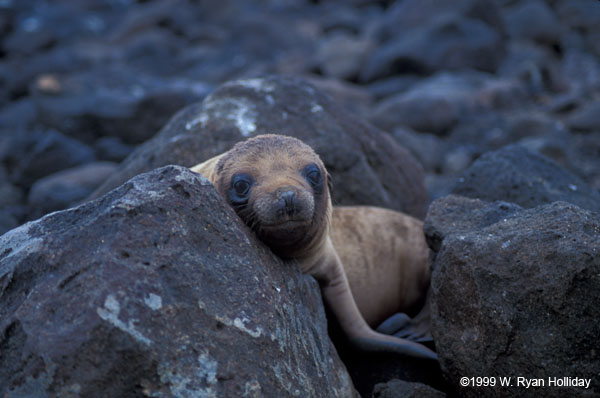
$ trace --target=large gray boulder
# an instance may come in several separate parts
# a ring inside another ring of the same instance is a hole
[[[154,137],[142,145],[123,162],[119,170],[96,191],[95,198],[140,173],[167,164],[176,164],[189,167],[228,150],[237,142],[259,134],[274,133],[293,136],[302,140],[313,148],[322,158],[333,179],[333,199],[335,204],[343,205],[360,204],[381,206],[403,211],[417,217],[423,218],[427,199],[422,168],[411,154],[385,133],[371,126],[333,101],[330,97],[298,78],[273,76],[269,77],[235,81],[224,84],[203,101],[183,109]]]
[[[512,202],[524,207],[534,207],[539,205],[556,201],[565,201],[596,212],[600,212],[600,192],[592,188],[578,176],[565,169],[550,159],[519,145],[509,145],[498,150],[484,154],[469,167],[456,182],[452,189],[453,194],[490,201],[498,200]]]
[[[282,262],[253,236],[203,177],[181,167],[169,166],[138,176],[98,200],[30,222],[0,237],[0,395],[6,398],[56,396],[107,397],[295,397],[299,396],[350,397],[355,394],[349,377],[327,335],[326,321],[317,284],[311,277],[303,276],[294,262]]]
[[[425,223],[425,230],[434,254],[432,278],[432,331],[444,376],[461,397],[499,396],[508,397],[527,396],[568,397],[597,396],[600,392],[598,377],[600,366],[597,338],[600,332],[600,215],[561,201],[526,210],[505,202],[488,202],[456,196],[449,196],[431,203]],[[497,385],[493,387],[460,387],[460,377],[495,376]],[[567,377],[572,384],[575,378],[592,380],[589,388],[551,386],[555,377],[561,382]],[[546,384],[542,387],[526,389],[525,381],[541,380]],[[500,387],[500,377],[510,377],[510,387]]]

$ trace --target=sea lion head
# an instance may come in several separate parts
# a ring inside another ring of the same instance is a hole
[[[329,193],[329,176],[319,156],[307,145],[294,137],[267,134],[254,137],[239,143],[221,157],[215,167],[212,181],[215,187],[247,225],[277,254],[283,257],[296,257],[308,251],[322,240],[328,230],[331,208]]]

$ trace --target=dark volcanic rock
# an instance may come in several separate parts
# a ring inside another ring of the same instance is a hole
[[[325,76],[343,79],[351,79],[357,77],[361,66],[366,56],[377,44],[371,39],[357,37],[347,34],[335,33],[323,39],[319,45],[315,57],[316,66]]]
[[[8,231],[19,226],[22,223],[20,219],[22,215],[23,211],[19,208],[9,207],[0,208],[0,234],[3,234]]]
[[[115,163],[107,162],[93,162],[80,166],[60,171],[38,180],[33,184],[29,192],[28,198],[28,202],[31,207],[35,209],[33,216],[41,216],[51,211],[63,209],[76,204],[84,199],[88,196],[116,170],[117,166]]]
[[[102,137],[95,142],[94,148],[96,152],[96,155],[99,160],[103,160],[116,162],[120,162],[126,158],[133,150],[133,146],[124,143],[120,138],[116,137]]]
[[[1,108],[0,113],[0,128],[20,130],[31,128],[37,115],[35,105],[31,99],[20,99],[22,100],[15,101]]]
[[[582,135],[575,135],[573,149],[570,157],[573,168],[578,171],[587,182],[595,189],[600,191],[600,131]]]
[[[600,37],[600,8],[596,2],[591,2],[584,0],[560,0],[556,2],[555,9],[557,15],[563,24],[565,24],[572,28],[571,32],[581,32],[585,34],[582,39],[586,48],[597,56],[600,56],[600,43],[598,43],[598,37]]]
[[[372,396],[372,398],[443,398],[447,395],[427,385],[419,383],[413,383],[402,380],[395,379],[385,383],[381,383],[375,386]]]
[[[576,50],[567,49],[559,68],[553,77],[556,81],[554,84],[558,89],[569,90],[577,94],[577,100],[582,100],[582,94],[587,93],[593,96],[600,88],[600,60],[595,56]]]
[[[303,76],[309,84],[319,88],[319,90],[330,96],[337,104],[341,105],[354,114],[360,117],[368,114],[373,103],[373,96],[358,85],[343,81],[331,78],[323,78],[313,75]]]
[[[456,176],[461,173],[483,154],[490,151],[497,150],[512,143],[516,143],[530,150],[547,156],[569,170],[578,170],[573,161],[580,156],[575,154],[576,144],[571,133],[564,127],[563,123],[547,114],[528,107],[518,109],[490,110],[479,113],[475,113],[466,117],[451,130],[443,144],[444,152],[437,158],[437,163],[441,165],[442,174],[448,176]],[[591,156],[585,158],[592,160]]]
[[[6,153],[6,157],[10,157],[16,163],[12,171],[12,180],[23,186],[28,186],[38,179],[58,171],[90,162],[95,160],[94,151],[88,146],[79,141],[64,135],[57,131],[50,130],[37,132],[14,137],[14,141],[22,141],[13,146],[13,150],[20,147],[23,152],[18,151]]]
[[[452,2],[441,2],[437,0],[405,0],[400,2],[394,2],[388,9],[379,29],[379,33],[383,38],[390,37],[421,26],[430,24],[437,19],[460,15],[467,17],[471,19],[480,21],[500,32],[504,31],[501,10],[496,1],[486,0],[459,0]]]
[[[524,39],[529,39],[551,44],[558,42],[559,37],[562,32],[560,31],[561,25],[558,19],[552,10],[544,0],[526,0],[518,2],[506,10],[505,14],[506,27],[509,34],[513,37]]]
[[[9,53],[13,56],[8,59],[6,64],[7,72],[10,76],[6,83],[7,89],[11,95],[17,97],[29,92],[32,83],[40,76],[46,74],[69,74],[81,70],[91,68],[93,62],[80,52],[74,51],[72,47],[63,42],[60,46],[53,46],[49,49],[45,49],[28,55]]]
[[[424,230],[429,247],[436,253],[440,250],[441,244],[446,237],[453,234],[462,234],[474,230],[478,230],[490,225],[494,224],[524,209],[513,203],[497,201],[490,203],[454,195],[449,195],[434,202],[428,210],[428,222],[424,224]],[[443,223],[437,221],[443,219]],[[465,206],[466,202],[470,206]],[[443,202],[443,206],[439,205]]]
[[[566,121],[568,127],[574,130],[587,132],[592,131],[600,132],[600,100],[596,100],[596,101],[588,103],[570,114]]]
[[[546,157],[530,151],[518,145],[510,145],[497,151],[486,153],[473,163],[464,173],[452,189],[452,193],[468,197],[491,201],[499,200],[516,203],[524,207],[534,207],[539,205],[556,201],[565,201],[596,212],[600,212],[600,193],[589,186],[579,177],[566,170]]]
[[[469,67],[491,72],[498,67],[504,51],[500,35],[484,23],[480,21],[464,18],[449,18],[441,18],[430,25],[415,29],[415,31],[398,37],[382,46],[369,57],[361,74],[361,80],[368,81],[402,72],[431,73],[440,70],[452,70]]]
[[[423,78],[421,76],[414,74],[404,74],[378,80],[365,86],[366,90],[378,100],[398,94],[407,90],[416,83],[420,82]]]
[[[6,51],[18,55],[30,55],[54,47],[59,43],[65,43],[85,37],[90,37],[102,32],[103,28],[102,21],[98,18],[99,4],[95,7],[88,1],[55,3],[51,5],[37,0],[26,2],[17,2],[7,1],[2,4],[3,11],[7,12],[11,20],[10,34],[4,38],[3,46]],[[93,13],[92,8],[96,8]]]
[[[376,33],[383,42],[367,59],[360,75],[361,80],[366,81],[403,73],[431,73],[442,69],[451,70],[461,68],[473,68],[491,72],[495,71],[504,56],[504,45],[501,39],[502,21],[498,6],[493,1],[484,1],[464,0],[446,3],[433,0],[409,0],[394,3],[387,12]]]
[[[317,284],[313,279],[302,275],[295,263],[284,263],[256,240],[205,179],[185,168],[170,166],[136,177],[104,197],[71,210],[58,212],[13,230],[0,237],[0,395],[9,398],[26,396],[75,395],[90,397],[115,397],[268,396],[279,397],[306,396],[353,397],[351,382],[327,335],[326,322]]]
[[[536,43],[525,40],[513,40],[508,42],[507,47],[507,53],[503,60],[502,64],[498,69],[497,74],[500,76],[518,78],[527,83],[528,89],[534,93],[538,93],[545,89],[556,90],[558,86],[563,87],[565,82],[556,82],[557,78],[559,63],[555,55],[549,47],[541,46]]]
[[[417,159],[421,164],[426,172],[431,173],[440,169],[445,157],[445,146],[443,141],[436,135],[425,133],[419,133],[407,128],[396,128],[391,132],[391,136],[398,142],[410,151]]]
[[[533,109],[524,108],[517,110],[513,109],[502,112],[491,111],[473,115],[463,121],[450,132],[449,141],[457,146],[468,142],[477,149],[477,157],[488,151],[496,150],[515,142],[519,142],[530,148],[536,147],[536,152],[540,152],[558,162],[565,163],[569,146],[570,134],[559,121],[547,114]]]
[[[23,198],[23,192],[18,188],[11,184],[8,178],[9,177],[5,169],[0,164],[0,208],[19,204]]]
[[[600,371],[600,359],[595,336],[600,334],[600,215],[562,201],[525,210],[512,209],[500,204],[454,196],[436,200],[430,207],[425,223],[429,240],[439,243],[430,247],[435,251],[432,278],[432,331],[443,372],[460,397],[480,397],[482,389],[461,387],[458,380],[466,375],[482,375],[511,378],[512,388],[493,387],[493,396],[593,397],[600,393],[597,376]],[[591,378],[590,389],[553,387],[548,384],[552,377]],[[545,387],[526,389],[517,385],[517,376],[544,379]]]
[[[67,76],[44,75],[38,78],[33,89],[33,98],[37,106],[41,121],[67,134],[83,137],[90,141],[100,136],[116,136],[128,143],[140,143],[151,137],[175,112],[190,103],[201,99],[209,92],[209,86],[185,79],[163,79],[142,74],[122,66],[118,68],[93,70]]]
[[[600,8],[596,3],[583,0],[558,0],[556,6],[558,15],[564,23],[573,28],[584,29],[588,31],[591,31],[600,29]]]
[[[300,79],[287,77],[269,77],[265,78],[234,81],[223,85],[199,104],[191,105],[180,112],[152,139],[141,146],[122,163],[120,170],[96,192],[96,196],[113,188],[134,175],[165,164],[174,163],[189,167],[230,149],[236,142],[258,134],[273,133],[295,136],[310,145],[322,158],[333,179],[333,199],[335,204],[368,204],[401,210],[418,217],[422,217],[426,200],[422,168],[412,156],[389,136],[367,124]]]
[[[471,72],[440,73],[412,86],[409,90],[388,98],[380,102],[373,111],[370,120],[379,127],[391,132],[396,127],[404,125],[420,131],[442,134],[454,127],[460,120],[472,114],[492,109],[513,107],[521,102],[524,96],[524,91],[518,81],[510,79],[499,79],[487,74],[470,71]]]
[[[20,223],[20,219],[23,212],[23,207],[20,205],[23,199],[24,195],[23,191],[8,181],[8,175],[4,169],[0,164],[0,235],[13,228],[17,227]]]

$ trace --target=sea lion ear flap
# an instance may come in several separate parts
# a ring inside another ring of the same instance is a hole
[[[225,153],[219,155],[209,159],[206,161],[189,168],[194,172],[202,174],[204,177],[208,178],[208,180],[214,184],[215,183],[213,174],[215,170],[217,165]]]
[[[330,196],[331,196],[333,189],[333,184],[331,175],[327,172],[327,183],[328,189]]]

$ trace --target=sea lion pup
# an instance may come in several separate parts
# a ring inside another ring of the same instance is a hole
[[[292,137],[268,134],[254,137],[237,144],[230,150],[191,169],[206,176],[239,216],[273,252],[283,258],[293,258],[297,260],[303,272],[312,275],[319,282],[325,302],[351,344],[366,351],[394,352],[424,358],[437,359],[436,354],[428,348],[413,341],[376,332],[367,323],[361,314],[353,297],[344,268],[330,236],[332,206],[329,192],[330,178],[320,158],[308,145]]]

